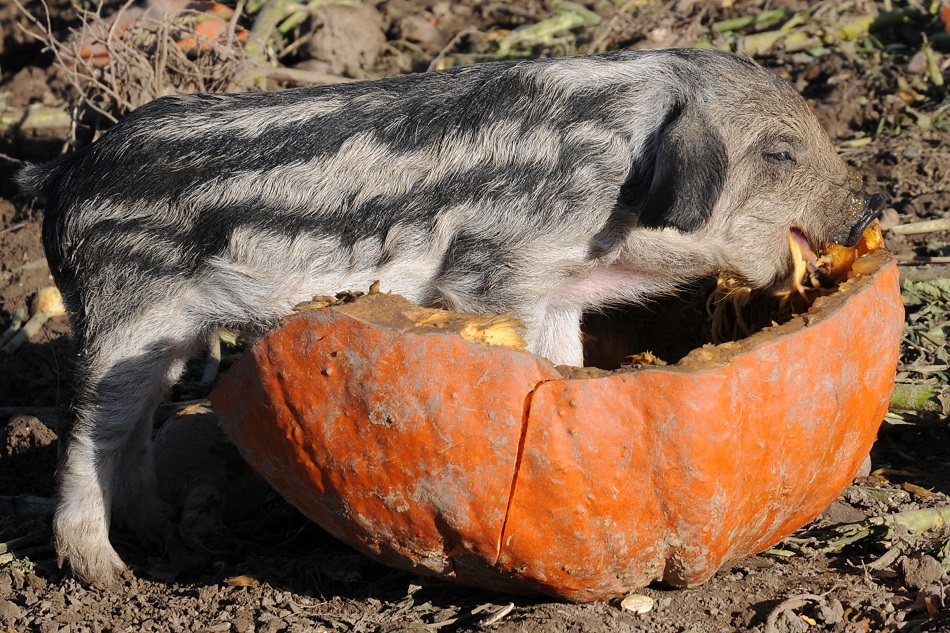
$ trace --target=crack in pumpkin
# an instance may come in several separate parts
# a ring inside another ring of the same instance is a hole
[[[510,514],[513,507],[515,492],[522,462],[525,446],[532,401],[538,387],[549,380],[541,380],[535,384],[525,397],[523,408],[519,440],[509,493],[503,521],[496,547],[496,552],[493,565],[497,566],[501,556],[503,545],[505,541]]]

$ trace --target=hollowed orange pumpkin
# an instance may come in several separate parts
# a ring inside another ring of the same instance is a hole
[[[801,316],[736,343],[698,349],[675,365],[568,379],[546,360],[522,351],[469,341],[443,328],[417,327],[408,302],[380,293],[340,306],[294,314],[281,328],[259,341],[233,366],[211,397],[226,431],[247,460],[283,496],[335,536],[386,564],[477,586],[517,592],[539,592],[574,601],[606,600],[659,579],[680,587],[704,582],[724,563],[763,550],[821,513],[851,480],[873,443],[893,387],[903,315],[895,263],[883,249],[861,258],[863,272]]]

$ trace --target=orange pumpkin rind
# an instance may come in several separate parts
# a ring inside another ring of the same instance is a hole
[[[405,315],[413,306],[396,297],[376,293],[347,304],[296,314],[252,347],[229,371],[211,397],[224,429],[248,461],[282,495],[330,533],[385,564],[475,586],[582,601],[610,599],[657,580],[685,587],[706,581],[722,564],[762,551],[820,514],[853,478],[873,442],[893,387],[903,315],[895,263],[883,248],[860,257],[862,270],[798,317],[734,343],[698,348],[674,365],[566,377],[547,360],[519,350],[466,340],[451,328],[419,327]],[[386,309],[403,316],[398,324],[370,316]]]

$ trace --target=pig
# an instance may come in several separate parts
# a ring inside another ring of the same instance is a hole
[[[112,519],[147,537],[161,536],[168,523],[156,492],[151,443],[153,413],[190,358],[221,328],[259,334],[272,328],[302,300],[374,284],[425,306],[483,313],[511,311],[522,322],[528,349],[558,364],[582,365],[581,316],[586,311],[649,301],[716,273],[731,274],[758,288],[775,287],[790,277],[789,232],[816,249],[828,241],[852,244],[884,204],[843,161],[807,104],[789,84],[749,59],[708,50],[667,49],[524,61],[501,61],[373,81],[268,92],[163,97],[129,114],[92,145],[46,164],[26,166],[17,176],[21,187],[46,202],[42,237],[50,268],[67,304],[77,348],[73,393],[65,409],[53,539],[59,556],[81,580],[108,587],[126,566],[108,539]]]

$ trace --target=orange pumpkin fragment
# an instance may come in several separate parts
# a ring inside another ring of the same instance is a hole
[[[347,304],[296,314],[257,343],[234,365],[211,396],[225,430],[250,464],[295,506],[334,535],[386,564],[477,586],[516,592],[539,592],[567,600],[588,601],[617,597],[659,579],[680,587],[704,582],[723,564],[767,548],[823,511],[852,479],[873,442],[893,387],[903,315],[895,263],[884,250],[861,257],[866,272],[844,281],[836,292],[820,298],[805,314],[734,343],[699,348],[675,364],[615,372],[576,372],[568,378],[546,360],[516,349],[465,340],[452,328],[421,327],[411,317],[413,306],[394,296],[374,294]],[[814,350],[822,349],[822,362],[814,362]]]
[[[883,246],[883,239],[879,221],[875,219],[865,230],[856,246],[851,247],[835,244],[829,244],[817,261],[819,267],[832,279],[836,281],[848,276],[854,263],[859,256],[866,254]]]

